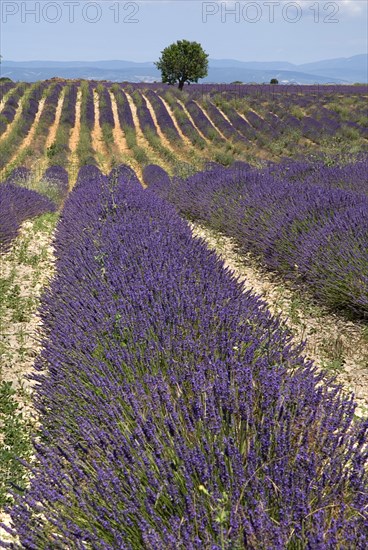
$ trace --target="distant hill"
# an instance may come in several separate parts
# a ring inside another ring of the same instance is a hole
[[[209,59],[209,75],[200,82],[229,83],[235,81],[258,83],[269,82],[271,78],[277,78],[280,82],[303,84],[327,83],[344,84],[359,82],[368,83],[368,54],[362,54],[347,58],[339,58],[298,65],[283,61],[261,62],[247,62],[230,59]],[[4,60],[0,68],[0,76],[9,77],[14,80],[33,81],[46,79],[54,77],[92,79],[101,80],[139,82],[147,82],[160,81],[160,73],[156,68],[153,62],[135,62],[122,60],[80,61],[10,61]]]

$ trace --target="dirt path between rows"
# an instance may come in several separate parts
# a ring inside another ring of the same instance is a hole
[[[239,112],[236,108],[235,110],[236,114],[246,122],[253,130],[257,131],[257,129],[252,126],[251,122],[247,119],[246,115],[241,112]]]
[[[9,90],[3,97],[0,101],[0,115],[7,101],[11,96],[14,92],[16,90],[17,86],[15,86],[15,87]]]
[[[327,369],[331,375],[336,375],[337,379],[348,392],[354,392],[357,404],[357,416],[368,417],[368,331],[366,326],[358,322],[347,321],[337,315],[333,314],[314,302],[311,298],[297,292],[285,283],[281,277],[262,268],[251,255],[239,254],[235,242],[230,238],[198,224],[190,224],[194,235],[202,237],[210,248],[216,251],[230,269],[250,288],[266,302],[272,314],[280,315],[292,332],[297,343],[306,342],[305,354],[307,358],[313,360],[318,367]]]
[[[66,90],[67,89],[63,88],[60,94],[55,112],[55,117],[54,121],[49,130],[45,145],[46,150],[54,143],[56,136],[57,130],[59,126],[61,117],[62,109],[64,101]]]
[[[23,416],[33,423],[38,422],[35,413],[32,403],[32,395],[34,383],[26,377],[34,372],[34,362],[41,349],[40,338],[40,331],[42,324],[38,311],[39,300],[44,288],[49,284],[54,272],[54,252],[52,244],[52,231],[35,231],[34,221],[27,220],[22,226],[19,235],[15,240],[10,251],[1,256],[1,277],[9,286],[8,292],[4,296],[4,300],[1,318],[1,381],[11,382],[17,393],[17,399]],[[0,540],[4,542],[15,542],[17,541],[0,527]],[[0,521],[10,527],[10,515],[0,511]]]
[[[16,152],[5,167],[2,172],[3,174],[6,170],[8,165],[14,163],[18,157],[25,149],[31,145],[33,139],[44,107],[46,98],[44,97],[39,101],[38,110],[34,120],[30,129],[28,133],[21,143]]]
[[[38,177],[42,177],[42,175],[46,168],[48,164],[47,149],[54,143],[56,136],[57,131],[60,123],[61,114],[65,95],[65,89],[63,89],[60,94],[56,108],[55,113],[55,118],[53,124],[50,126],[48,135],[45,143],[44,150],[44,156],[40,159],[38,159],[33,167],[33,170]]]
[[[119,149],[122,154],[130,155],[131,152],[128,146],[122,129],[120,125],[117,103],[114,94],[110,91],[111,104],[114,122],[113,134],[115,143],[117,144]]]
[[[21,98],[17,108],[16,111],[14,118],[7,126],[5,131],[0,137],[0,142],[5,141],[5,140],[9,135],[20,117],[23,111],[23,102],[25,99],[25,95],[27,94],[24,94]]]
[[[70,157],[68,165],[69,179],[69,188],[72,189],[76,181],[79,165],[79,160],[77,150],[80,138],[81,124],[81,113],[82,91],[79,87],[77,94],[75,109],[75,124],[71,132],[69,141]]]
[[[142,180],[142,168],[138,162],[133,158],[133,153],[128,146],[124,133],[121,127],[119,118],[117,102],[114,94],[110,90],[110,94],[114,124],[113,132],[114,142],[119,152],[124,158],[124,163],[131,167],[136,173],[139,179]]]
[[[187,157],[180,152],[175,149],[175,148],[168,139],[163,132],[158,122],[157,116],[155,111],[151,103],[147,97],[142,93],[142,96],[146,102],[147,106],[152,118],[155,125],[158,136],[163,146],[167,149],[174,155],[182,160],[182,161],[187,162]]]
[[[209,139],[206,137],[196,125],[191,115],[187,109],[184,103],[178,99],[177,100],[178,104],[181,106],[188,118],[198,133],[199,135],[207,144],[210,143]]]
[[[189,150],[191,149],[195,151],[189,138],[183,134],[183,133],[180,127],[177,122],[174,114],[170,106],[162,96],[159,96],[169,114],[176,129],[180,137],[183,141]]]
[[[92,142],[92,146],[96,153],[96,158],[100,169],[104,174],[108,174],[110,170],[110,166],[108,160],[109,156],[104,142],[102,130],[100,124],[99,93],[95,90],[93,91],[94,103],[94,119],[95,117],[94,127],[91,134]]]
[[[225,143],[230,141],[221,131],[210,118],[206,111],[198,102],[193,100],[194,102],[197,106],[202,112],[203,114],[207,119],[213,128],[220,136],[224,141]]]
[[[132,97],[125,91],[124,92],[126,97],[131,111],[135,129],[136,135],[136,142],[138,146],[144,149],[151,149],[151,148],[141,129],[137,112],[137,109]]]
[[[128,101],[131,111],[135,129],[136,135],[136,141],[138,146],[145,150],[150,158],[150,162],[162,166],[165,170],[170,172],[170,168],[167,167],[167,163],[161,160],[161,159],[151,146],[144,134],[140,126],[139,117],[138,118],[137,108],[132,97],[125,90],[124,92],[126,97]]]

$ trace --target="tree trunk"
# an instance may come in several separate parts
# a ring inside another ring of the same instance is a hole
[[[182,90],[184,86],[184,82],[186,81],[183,80],[179,80],[179,82],[178,86],[179,90]]]

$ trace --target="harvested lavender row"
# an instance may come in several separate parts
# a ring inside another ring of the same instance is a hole
[[[233,169],[220,168],[196,174],[185,181],[176,178],[170,184],[167,177],[162,183],[152,185],[161,196],[173,202],[184,214],[201,221],[235,238],[243,251],[251,251],[258,255],[269,268],[280,271],[293,280],[307,282],[311,290],[322,300],[333,307],[350,309],[354,314],[363,315],[368,314],[368,232],[367,228],[368,210],[368,197],[348,190],[276,179],[270,174],[239,166]],[[145,182],[149,183],[149,170],[145,171]]]
[[[367,504],[364,440],[367,424],[353,422],[354,403],[341,397],[340,391],[315,371],[290,344],[289,336],[260,300],[245,290],[201,240],[193,238],[189,228],[169,205],[128,177],[132,172],[124,168],[107,178],[90,169],[97,177],[76,187],[67,199],[56,237],[57,275],[43,300],[42,315],[46,337],[38,366],[37,405],[42,426],[29,489],[18,498],[12,514],[22,548],[49,550],[66,548],[108,550],[144,548],[158,550],[312,547],[365,547],[368,542],[364,525],[364,509]]]
[[[21,224],[27,219],[49,212],[54,212],[56,209],[55,205],[47,198],[34,191],[9,183],[2,183],[0,186],[0,252],[4,252],[8,250],[12,242],[17,235]]]

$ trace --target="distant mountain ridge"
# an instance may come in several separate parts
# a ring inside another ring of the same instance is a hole
[[[346,58],[338,58],[297,65],[286,61],[258,62],[248,62],[230,59],[209,59],[209,75],[200,82],[207,82],[227,83],[235,81],[260,83],[267,82],[272,78],[276,78],[281,82],[304,84],[324,84],[328,83],[339,84],[346,84],[358,82],[368,83],[368,54],[361,54]],[[14,80],[35,81],[54,77],[71,78],[80,78],[102,80],[138,82],[145,82],[160,81],[160,74],[152,61],[142,62],[136,62],[125,60],[77,61],[47,61],[43,60],[27,61],[8,61],[4,60],[0,67],[0,76],[9,77]]]

